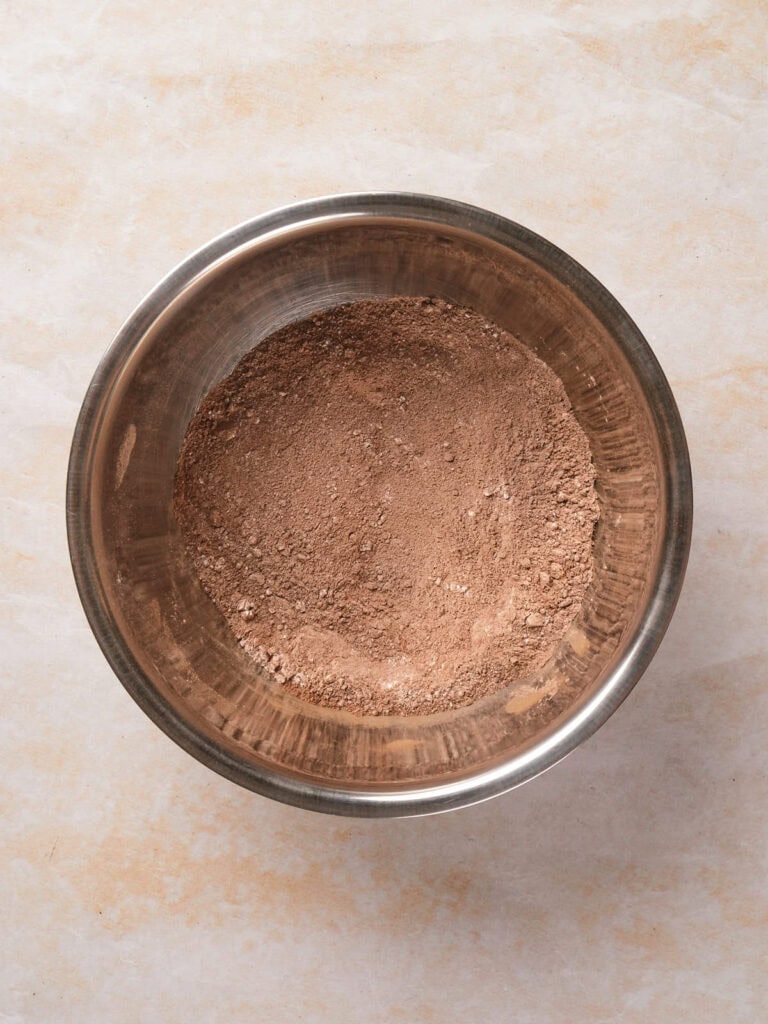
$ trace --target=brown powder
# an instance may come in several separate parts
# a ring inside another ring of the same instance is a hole
[[[276,682],[308,701],[363,714],[423,714],[467,704],[542,666],[572,621],[591,576],[591,542],[598,511],[590,449],[557,376],[512,336],[466,308],[418,297],[342,305],[279,331],[247,355],[228,378],[209,393],[190,425],[178,465],[175,511],[204,588],[221,609],[245,650],[271,669]]]

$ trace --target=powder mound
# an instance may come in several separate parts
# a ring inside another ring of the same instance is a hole
[[[428,298],[400,298],[339,306],[282,329],[247,354],[228,377],[208,394],[189,426],[179,460],[174,511],[204,588],[221,610],[244,649],[272,672],[275,682],[306,700],[359,714],[425,714],[468,704],[543,666],[573,620],[591,577],[593,528],[599,514],[590,449],[556,374],[512,336],[471,310]]]

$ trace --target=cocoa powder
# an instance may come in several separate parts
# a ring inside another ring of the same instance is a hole
[[[231,375],[207,395],[190,425],[180,457],[175,488],[175,513],[204,588],[221,610],[244,649],[270,670],[275,682],[308,701],[361,714],[426,714],[467,704],[543,666],[573,620],[592,575],[591,542],[598,511],[590,449],[557,376],[514,337],[471,310],[428,298],[400,298],[339,306],[278,331],[243,358]]]

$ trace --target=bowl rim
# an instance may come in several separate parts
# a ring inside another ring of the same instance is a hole
[[[125,321],[102,358],[87,389],[73,434],[66,484],[66,522],[70,558],[77,588],[88,622],[112,670],[139,706],[171,739],[211,769],[250,790],[299,807],[342,815],[377,817],[425,815],[477,803],[510,790],[554,766],[604,724],[632,690],[654,656],[672,616],[682,586],[690,545],[693,509],[691,466],[683,426],[669,383],[647,341],[622,306],[594,276],[557,246],[516,222],[475,206],[438,196],[390,191],[345,193],[314,198],[283,206],[231,228],[188,256],[152,289]],[[163,310],[215,268],[279,231],[318,227],[352,217],[429,223],[495,242],[531,258],[568,288],[607,328],[628,361],[646,399],[662,451],[668,511],[657,570],[643,611],[623,654],[593,695],[544,734],[543,739],[491,768],[449,782],[367,790],[310,781],[246,761],[220,745],[177,712],[157,690],[133,656],[101,598],[90,527],[90,502],[94,444],[111,389],[134,348]]]

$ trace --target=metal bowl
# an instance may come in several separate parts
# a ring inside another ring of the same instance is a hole
[[[443,199],[403,192],[333,196],[286,207],[239,226],[194,254],[163,280],[130,317],[102,361],[87,392],[73,440],[67,490],[67,523],[73,569],[87,617],[111,666],[136,702],[171,738],[209,767],[256,792],[306,808],[349,815],[396,816],[431,813],[477,802],[515,787],[549,768],[595,731],[626,697],[649,663],[669,621],[682,583],[690,539],[692,500],[690,468],[684,433],[670,388],[650,348],[621,306],[589,273],[556,247],[519,225],[482,210]],[[283,692],[248,659],[199,585],[180,539],[172,509],[173,475],[184,432],[201,399],[251,347],[283,325],[344,301],[409,294],[436,295],[474,308],[521,339],[559,374],[592,447],[602,512],[595,539],[595,574],[578,617],[544,670],[464,709],[420,718],[361,718],[304,703]]]

